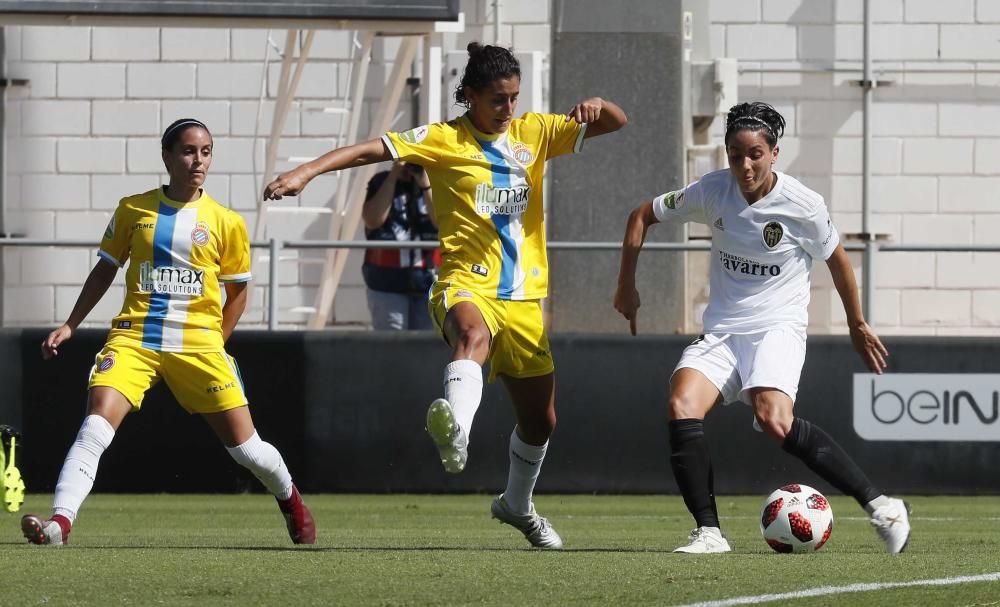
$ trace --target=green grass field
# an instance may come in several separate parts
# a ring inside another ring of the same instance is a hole
[[[539,496],[535,504],[563,536],[567,549],[560,553],[533,551],[519,533],[489,518],[491,496],[365,495],[306,496],[320,528],[316,546],[291,546],[273,499],[266,496],[94,495],[88,500],[66,547],[32,546],[20,539],[19,516],[0,513],[4,531],[0,536],[0,605],[399,605],[501,604],[506,605],[650,604],[678,605],[831,586],[950,578],[1000,572],[1000,498],[912,497],[914,534],[904,555],[888,556],[854,502],[841,496],[832,499],[836,522],[831,539],[819,554],[779,556],[766,546],[758,534],[759,497],[719,497],[723,525],[735,552],[709,556],[675,555],[670,551],[684,540],[692,524],[678,496]],[[793,599],[796,605],[1000,605],[1000,580],[894,588]],[[48,512],[51,496],[30,496],[21,512]]]

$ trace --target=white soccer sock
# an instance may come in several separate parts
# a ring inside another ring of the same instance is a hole
[[[235,447],[226,448],[235,461],[249,470],[258,478],[268,491],[281,500],[288,500],[292,494],[292,481],[291,476],[280,454],[274,446],[263,441],[255,431],[252,436],[245,442]]]
[[[467,440],[470,436],[474,417],[481,401],[483,386],[482,367],[473,360],[464,359],[451,362],[445,367],[444,382],[445,398],[451,406],[457,422],[464,432]]]
[[[84,420],[75,440],[67,454],[56,486],[53,505],[53,514],[65,516],[71,522],[75,521],[79,509],[93,487],[100,458],[113,440],[115,432],[110,423],[104,418],[98,415],[88,415]]]
[[[507,486],[504,492],[504,499],[513,511],[520,513],[528,513],[531,508],[531,498],[547,448],[548,442],[540,446],[530,445],[521,440],[517,433],[516,425],[510,439],[510,450],[509,455],[510,465]]]
[[[880,507],[889,503],[889,498],[883,494],[873,500],[864,506],[864,508],[869,515],[873,514],[876,509]]]

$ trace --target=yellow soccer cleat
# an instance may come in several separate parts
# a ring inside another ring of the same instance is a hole
[[[25,485],[20,472],[16,466],[16,440],[20,433],[8,426],[0,426],[0,472],[2,472],[2,501],[7,512],[13,513],[19,511],[24,501],[25,495]],[[5,456],[5,448],[9,443],[9,458]]]

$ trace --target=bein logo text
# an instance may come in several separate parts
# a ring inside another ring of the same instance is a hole
[[[859,436],[868,440],[907,441],[995,441],[1000,424],[1000,374],[892,374],[886,375],[854,374],[854,427]]]

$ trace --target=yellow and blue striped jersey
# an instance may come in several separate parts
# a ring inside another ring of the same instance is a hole
[[[545,160],[580,150],[586,128],[563,115],[527,113],[511,122],[505,133],[488,134],[478,131],[466,115],[451,121],[426,125],[401,133],[389,132],[381,138],[394,158],[422,165],[427,172],[433,191],[433,204],[442,244],[440,279],[487,297],[505,300],[529,300],[547,296],[548,278],[542,192]]]
[[[168,352],[210,352],[223,350],[221,282],[247,282],[251,279],[249,239],[242,216],[218,204],[202,190],[202,196],[196,201],[184,203],[168,199],[161,187],[145,193],[124,198],[120,202],[105,232],[98,254],[102,259],[119,267],[130,261],[126,274],[126,297],[120,314],[114,319],[108,342],[120,339],[137,342],[147,349]]]

